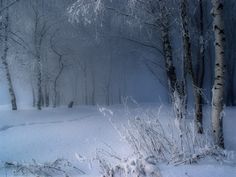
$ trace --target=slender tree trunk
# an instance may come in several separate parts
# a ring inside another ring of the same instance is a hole
[[[50,39],[50,43],[51,49],[58,57],[58,61],[59,69],[58,73],[56,75],[55,79],[53,83],[53,99],[52,97],[53,102],[53,106],[54,108],[58,106],[57,105],[60,103],[59,96],[59,92],[57,86],[58,88],[58,82],[61,76],[64,69],[64,65],[62,59],[63,61],[63,54],[58,51],[53,41],[54,38],[57,34],[58,30],[56,30],[52,35]]]
[[[180,0],[180,8],[181,16],[182,30],[183,48],[183,86],[184,91],[186,95],[185,98],[185,109],[187,112],[188,95],[187,91],[188,81],[188,76],[190,73],[190,76],[191,80],[193,76],[192,67],[192,60],[191,49],[190,34],[188,28],[188,18],[187,9],[188,5],[186,0]],[[193,89],[195,89],[194,87],[193,85]]]
[[[43,94],[42,85],[43,87],[42,81],[43,83],[42,71],[43,62],[42,57],[41,51],[42,53],[42,47],[43,41],[48,31],[47,24],[44,18],[41,17],[45,17],[39,13],[39,1],[35,1],[34,7],[32,7],[34,12],[34,18],[35,22],[34,27],[34,38],[33,36],[34,44],[34,55],[36,62],[36,71],[37,89],[37,109],[40,110],[41,110],[43,105],[45,102]]]
[[[121,95],[122,92],[120,87],[118,90],[118,100],[119,104],[122,104],[122,93]]]
[[[202,94],[203,84],[205,72],[205,47],[204,32],[204,28],[203,9],[203,4],[202,0],[199,0],[199,11],[200,29],[200,33],[199,42],[200,46],[199,55],[197,62],[196,76],[197,84],[197,88],[200,89],[196,92],[195,99],[195,119],[198,133],[203,133],[203,125],[202,127],[203,121],[203,98]]]
[[[45,107],[45,94],[44,91],[46,90],[43,90],[43,86],[42,87],[42,91],[41,104],[42,107]],[[43,83],[43,78],[42,81]],[[40,84],[42,85],[44,84]]]
[[[44,93],[45,91],[44,95],[45,99],[44,97],[45,102],[45,106],[48,107],[49,107],[50,103],[49,92],[49,88],[48,90],[47,83],[44,87]]]
[[[42,39],[43,35],[40,34],[40,18],[38,12],[39,11],[35,11],[35,15],[34,38],[35,55],[36,59],[36,71],[37,89],[37,109],[40,110],[42,109],[43,101],[42,84],[42,68],[41,53],[40,55],[41,49]]]
[[[111,96],[110,98],[111,90],[112,77],[113,63],[113,58],[112,49],[110,50],[111,52],[109,60],[109,63],[108,76],[107,82],[105,86],[106,103],[108,106],[111,105]]]
[[[17,107],[16,98],[12,82],[11,74],[10,72],[8,63],[7,58],[9,48],[8,44],[9,36],[9,13],[7,8],[6,12],[7,11],[5,16],[4,27],[4,49],[2,59],[2,63],[5,69],[6,79],[8,83],[8,89],[11,100],[12,110],[17,110]]]
[[[58,85],[58,81],[64,69],[64,66],[62,62],[62,55],[60,55],[59,58],[59,72],[58,72],[54,81],[53,87],[54,95],[54,100],[53,107],[55,108],[57,106],[58,100],[58,96],[59,96],[57,87]]]
[[[223,108],[224,100],[223,102],[224,92],[224,68],[225,70],[224,61],[224,49],[225,37],[224,32],[223,11],[224,3],[220,0],[211,0],[213,8],[212,10],[213,22],[213,27],[215,39],[215,76],[214,83],[212,91],[212,119],[213,135],[215,144],[222,148],[224,148],[223,126]]]
[[[184,74],[185,82],[186,82],[185,86],[187,86],[187,77],[189,74],[192,83],[193,91],[195,102],[195,123],[196,131],[199,133],[203,133],[202,122],[202,98],[201,93],[199,89],[199,85],[202,87],[203,79],[202,67],[205,67],[203,66],[202,65],[202,61],[204,61],[204,51],[201,51],[201,57],[199,65],[201,64],[201,73],[197,73],[201,75],[199,78],[199,82],[201,83],[198,84],[197,79],[194,72],[192,63],[191,44],[190,37],[190,33],[188,28],[189,24],[188,15],[188,5],[186,0],[181,0],[180,3],[181,18],[182,26],[183,43],[184,61]],[[202,17],[201,19],[201,29],[203,33],[203,28]],[[202,45],[201,47],[203,47],[201,50],[205,49]],[[203,37],[203,34],[201,34],[201,37]],[[202,9],[202,3],[200,6],[201,6]],[[201,3],[203,2],[198,2]]]
[[[39,55],[37,58],[37,95],[38,93],[37,98],[38,96],[37,103],[37,109],[40,110],[42,109],[43,100],[42,87],[42,80],[41,65],[41,60]]]
[[[92,80],[92,88],[91,101],[92,105],[95,105],[96,103],[95,97],[96,93],[96,88],[95,75],[94,70],[92,73],[92,77],[91,75],[92,79],[91,82]]]
[[[164,58],[165,62],[165,68],[168,81],[168,84],[171,98],[175,113],[181,127],[181,125],[185,117],[186,109],[185,111],[186,105],[186,93],[184,89],[184,83],[182,82],[180,83],[177,78],[176,70],[173,61],[173,57],[172,50],[169,33],[169,20],[167,15],[165,12],[165,8],[163,4],[162,3],[164,2],[160,2],[161,6],[161,12],[160,10],[161,16],[161,26],[160,26],[162,42]]]
[[[87,65],[84,71],[84,86],[85,96],[84,94],[85,100],[85,105],[88,105],[88,87],[87,74]]]
[[[33,107],[37,106],[36,105],[35,91],[32,84],[31,85],[32,92],[33,102]]]

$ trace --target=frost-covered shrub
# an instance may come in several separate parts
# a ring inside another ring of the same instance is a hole
[[[114,165],[114,158],[113,161],[113,165],[110,164],[107,158],[106,159],[103,153],[103,155],[99,154],[98,156],[97,154],[97,160],[99,161],[102,177],[161,177],[161,174],[157,164],[157,162],[155,158],[151,157],[143,159],[142,157],[137,158],[137,156],[130,157],[125,159],[121,159],[116,157],[116,162]]]
[[[83,171],[76,167],[70,162],[68,160],[62,159],[58,159],[53,162],[43,163],[44,164],[39,163],[34,160],[30,163],[9,162],[5,162],[4,164],[4,167],[9,173],[14,172],[12,173],[16,176],[26,176],[45,177],[56,177],[54,176],[61,177],[70,177],[76,175],[81,175],[85,174]]]
[[[201,159],[206,158],[213,158],[217,160],[227,159],[227,153],[213,145],[211,138],[210,133],[206,131],[204,135],[200,135],[195,132],[194,125],[191,120],[186,121],[182,127],[183,127],[180,132],[179,127],[174,119],[169,121],[168,123],[161,123],[161,119],[159,119],[158,114],[154,114],[150,111],[148,111],[139,116],[133,119],[129,120],[129,123],[125,131],[126,139],[131,146],[134,151],[134,153],[145,158],[150,157],[154,157],[159,162],[164,162],[171,163],[177,165],[183,163],[192,163],[196,162]]]
[[[128,109],[128,105],[125,104],[125,117],[129,118],[128,124],[121,126],[124,128],[119,128],[119,126],[113,122],[113,118],[118,119],[116,114],[107,108],[98,108],[103,115],[108,117],[115,128],[128,143],[133,151],[132,158],[128,157],[123,159],[112,153],[100,153],[99,160],[102,171],[103,177],[125,177],[123,176],[132,177],[157,177],[161,176],[160,170],[157,168],[160,163],[174,164],[172,165],[189,164],[195,163],[203,159],[213,159],[217,161],[224,162],[233,158],[233,153],[221,149],[213,145],[210,131],[205,131],[203,135],[201,135],[195,132],[194,124],[193,120],[188,119],[184,121],[181,130],[179,127],[179,122],[169,115],[166,117],[162,117],[161,108],[153,110],[143,109],[142,108]],[[107,158],[109,155],[113,160]]]

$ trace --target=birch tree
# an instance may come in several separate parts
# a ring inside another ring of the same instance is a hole
[[[8,8],[4,10],[6,11],[1,11],[3,12],[0,14],[4,16],[2,24],[3,24],[3,53],[2,58],[1,56],[3,66],[4,66],[6,78],[8,85],[8,89],[11,101],[12,110],[17,110],[17,106],[15,93],[12,81],[12,78],[10,70],[8,61],[9,45],[10,26],[9,14],[9,10]],[[3,0],[1,0],[1,7],[3,7]],[[6,2],[7,5],[8,3],[8,1],[4,1]]]
[[[199,69],[197,74],[200,74],[199,81],[200,82],[198,82],[196,74],[194,72],[192,61],[191,40],[191,36],[189,29],[189,14],[188,9],[189,11],[189,5],[187,0],[180,0],[180,11],[182,31],[183,45],[183,55],[184,69],[185,87],[187,87],[187,76],[189,76],[192,83],[193,94],[194,96],[195,102],[194,100],[195,106],[195,127],[197,132],[199,133],[203,133],[202,120],[202,97],[200,91],[201,87],[200,89],[198,86],[202,87],[202,83],[203,77],[202,72],[201,74]],[[202,21],[202,17],[200,17],[201,32],[202,34],[202,27],[203,23]],[[200,7],[202,10],[202,1],[198,2]],[[199,67],[203,59],[201,58],[201,59],[196,62],[198,63],[199,61]],[[201,51],[200,53],[201,57],[204,55],[201,53],[205,51]],[[204,49],[202,45],[201,44],[202,49],[200,50]],[[200,12],[200,15],[202,15],[202,12]],[[204,67],[201,64],[201,68]],[[202,35],[201,33],[201,37],[203,37]]]
[[[33,57],[35,57],[36,61],[36,66],[37,94],[37,109],[40,110],[42,109],[43,102],[44,100],[43,96],[42,83],[43,82],[42,75],[43,77],[42,68],[43,64],[42,51],[43,42],[50,27],[48,26],[47,22],[44,18],[44,15],[41,15],[39,11],[39,4],[41,4],[37,1],[32,6],[32,7],[34,14],[34,18],[33,45],[34,48],[32,54],[33,52]]]
[[[214,83],[212,91],[212,119],[213,135],[215,144],[219,146],[220,147],[224,148],[223,124],[223,108],[224,104],[223,100],[224,94],[224,67],[225,69],[224,62],[225,58],[224,49],[225,37],[223,15],[224,3],[220,0],[211,0],[212,4],[213,8],[212,7],[213,24],[213,28],[215,39],[215,74]]]
[[[157,1],[153,0],[142,1],[136,0],[122,1],[122,6],[125,8],[117,8],[110,2],[105,0],[91,1],[81,0],[77,0],[68,10],[70,17],[70,21],[82,22],[88,24],[92,23],[98,19],[106,13],[104,12],[109,12],[120,16],[125,17],[127,22],[134,25],[138,24],[137,28],[148,27],[146,28],[152,29],[153,36],[160,34],[160,40],[153,39],[144,41],[130,39],[128,40],[139,44],[145,47],[155,50],[163,55],[164,65],[169,87],[170,95],[174,108],[178,120],[183,120],[185,116],[186,100],[186,92],[184,89],[184,83],[181,78],[179,79],[176,72],[176,67],[174,66],[174,62],[173,49],[171,41],[171,34],[170,30],[171,26],[171,10],[169,2],[160,0]]]

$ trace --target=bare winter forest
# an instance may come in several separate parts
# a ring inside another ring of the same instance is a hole
[[[0,177],[75,177],[79,176],[92,177],[179,177],[236,177],[236,131],[234,127],[236,123],[236,13],[236,0],[230,0],[0,0],[0,169]]]

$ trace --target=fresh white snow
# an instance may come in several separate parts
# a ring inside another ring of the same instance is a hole
[[[4,106],[0,107],[0,159],[2,163],[6,162],[14,162],[31,163],[34,158],[38,163],[51,162],[59,158],[63,158],[68,160],[85,172],[85,177],[100,177],[98,164],[95,158],[97,149],[111,150],[115,152],[121,157],[128,157],[132,152],[131,148],[120,134],[117,127],[128,124],[127,115],[137,115],[147,109],[153,110],[158,109],[158,105],[144,105],[140,108],[135,107],[131,107],[128,111],[121,106],[115,106],[102,110],[104,114],[99,111],[99,107],[84,107],[82,106],[71,109],[64,107],[54,109],[50,108],[39,111],[27,108],[14,112],[10,111]],[[175,166],[162,164],[160,167],[163,177],[236,177],[236,168],[235,163],[227,164],[222,164],[214,162],[205,163]],[[234,127],[236,123],[236,108],[228,108],[226,111],[226,116],[224,124],[225,128],[225,135],[226,147],[230,150],[236,151],[236,131]],[[171,119],[171,108],[167,106],[161,109],[160,118],[164,120]],[[10,172],[6,172],[2,167],[0,171],[0,176],[10,176]],[[112,121],[107,115],[113,114]],[[126,113],[130,110],[130,114]]]

